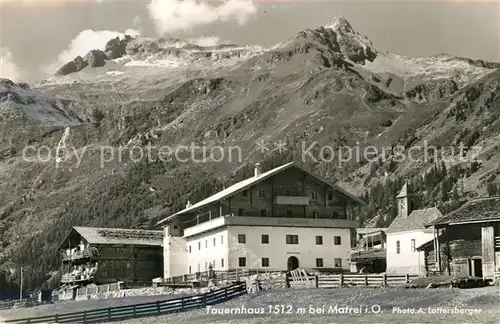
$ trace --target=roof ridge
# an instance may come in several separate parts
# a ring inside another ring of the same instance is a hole
[[[89,229],[100,230],[108,230],[127,231],[142,231],[159,232],[163,232],[160,230],[150,229],[146,229],[128,228],[113,228],[101,227],[83,226],[73,226],[73,228]]]

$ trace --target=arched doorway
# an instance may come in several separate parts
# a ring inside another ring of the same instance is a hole
[[[294,256],[290,256],[288,259],[287,264],[287,269],[288,271],[297,269],[298,267],[299,269],[299,262],[298,258]]]

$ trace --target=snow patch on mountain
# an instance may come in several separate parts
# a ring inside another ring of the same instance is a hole
[[[374,73],[382,73],[393,74],[405,79],[419,77],[423,80],[446,78],[452,78],[459,86],[463,86],[468,83],[478,79],[495,70],[475,66],[460,60],[454,60],[447,57],[412,58],[400,55],[389,53],[380,53],[373,62],[366,62],[364,69]]]
[[[153,67],[172,68],[176,68],[182,65],[181,61],[177,60],[161,59],[157,60],[151,59],[148,59],[144,60],[133,60],[129,62],[124,65],[126,67]]]
[[[126,72],[118,71],[107,71],[106,74],[108,75],[115,76],[122,75]]]

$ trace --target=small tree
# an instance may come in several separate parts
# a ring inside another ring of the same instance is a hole
[[[497,194],[498,190],[497,184],[496,184],[492,182],[488,182],[486,186],[486,189],[489,196],[495,196]]]
[[[93,119],[94,119],[97,124],[100,124],[101,122],[105,117],[104,113],[100,110],[97,108],[93,108],[91,115]]]

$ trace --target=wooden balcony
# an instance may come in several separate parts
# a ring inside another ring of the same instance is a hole
[[[268,217],[232,216],[230,215],[212,219],[212,220],[193,226],[184,230],[184,237],[189,237],[218,228],[228,226],[261,226],[278,227],[282,226],[287,227],[298,227],[321,228],[355,228],[359,225],[357,220],[337,219],[323,219],[301,218]]]
[[[72,253],[69,255],[64,252],[62,254],[62,260],[65,261],[75,260],[82,259],[91,258],[96,256],[96,251],[87,249],[83,251],[76,251]]]
[[[61,278],[61,283],[65,283],[80,282],[92,280],[94,277],[95,273],[89,273],[83,274],[85,273],[82,273],[78,274],[64,274]]]

